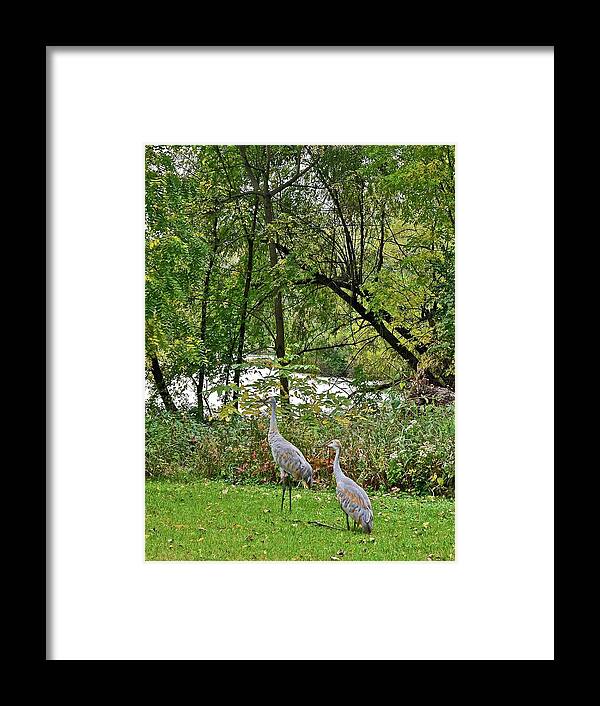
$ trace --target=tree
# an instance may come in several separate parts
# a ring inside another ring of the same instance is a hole
[[[146,151],[146,345],[149,377],[164,407],[173,412],[182,401],[181,393],[187,383],[194,384],[198,418],[205,419],[208,394],[216,391],[225,402],[231,395],[235,409],[239,409],[241,373],[248,355],[272,349],[279,372],[282,399],[288,399],[290,372],[307,363],[379,381],[404,379],[416,373],[435,384],[453,385],[454,365],[454,148],[447,146],[149,146]]]

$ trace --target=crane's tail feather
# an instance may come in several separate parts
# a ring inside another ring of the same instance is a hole
[[[312,467],[307,464],[307,466],[303,468],[301,474],[303,483],[309,488],[313,485],[313,474]]]
[[[361,517],[361,524],[364,532],[370,534],[373,528],[373,514],[372,512],[365,516]]]

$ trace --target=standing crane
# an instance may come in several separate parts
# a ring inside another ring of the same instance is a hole
[[[301,481],[310,488],[313,482],[313,469],[299,449],[284,438],[278,431],[276,416],[276,398],[272,396],[270,400],[271,408],[271,415],[268,439],[274,461],[280,472],[280,476],[283,488],[281,504],[281,511],[283,509],[286,487],[288,488],[290,513],[292,505],[292,481]]]
[[[339,459],[341,448],[341,444],[339,440],[335,439],[328,444],[328,447],[334,449],[336,453],[333,465],[333,469],[336,481],[336,494],[346,518],[347,529],[350,529],[349,521],[349,517],[353,518],[355,526],[360,525],[365,533],[371,533],[373,526],[373,513],[370,500],[366,492],[354,481],[343,473],[339,463]]]

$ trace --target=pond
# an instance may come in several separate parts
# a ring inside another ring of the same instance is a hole
[[[294,405],[310,402],[319,401],[324,412],[328,412],[332,409],[327,404],[327,399],[351,396],[357,388],[350,379],[339,376],[317,376],[304,373],[294,373],[290,380],[290,403]],[[268,381],[272,380],[271,393],[276,394],[278,386],[278,373],[270,368],[260,366],[259,361],[256,366],[242,370],[240,377],[241,388],[262,389],[269,389]],[[195,384],[188,378],[181,377],[172,382],[169,387],[172,396],[179,409],[190,409],[196,407],[197,401]],[[223,392],[213,391],[205,399],[206,411],[210,416],[218,412],[223,402]],[[146,380],[146,400],[154,399],[161,408],[163,403],[158,396],[152,380]],[[207,389],[211,389],[219,384],[220,380],[207,380]],[[387,396],[382,392],[376,394],[380,398]],[[266,393],[260,393],[261,397]]]

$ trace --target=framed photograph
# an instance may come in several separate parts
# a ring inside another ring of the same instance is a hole
[[[148,391],[146,406],[146,558],[150,560],[409,560],[452,560],[454,556],[454,175],[454,145],[150,145],[145,154],[146,220],[146,348]]]
[[[554,47],[75,47],[47,46],[49,316],[48,599],[47,659],[536,659],[553,660],[553,289]],[[366,653],[345,639],[348,617],[358,616],[369,642]]]

